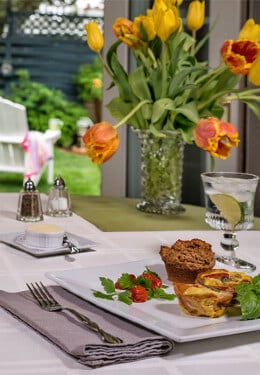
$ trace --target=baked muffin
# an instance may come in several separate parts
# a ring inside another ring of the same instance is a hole
[[[200,239],[195,238],[190,240],[178,240],[170,247],[165,246],[161,246],[160,255],[165,265],[169,280],[174,282],[185,283],[194,283],[197,276],[199,272],[205,271],[209,270],[213,268],[215,264],[215,255],[210,244]]]

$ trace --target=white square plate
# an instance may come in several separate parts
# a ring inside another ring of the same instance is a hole
[[[144,303],[135,303],[128,305],[118,301],[111,301],[94,297],[93,290],[103,290],[99,277],[107,277],[115,281],[123,273],[131,273],[138,275],[142,273],[146,267],[158,273],[164,283],[169,285],[168,293],[173,293],[173,287],[168,281],[164,265],[158,257],[155,259],[151,259],[102,267],[74,269],[47,273],[47,277],[66,289],[102,308],[108,310],[113,313],[143,326],[178,342],[185,342],[221,336],[231,335],[240,333],[260,330],[260,319],[256,320],[241,321],[241,316],[231,317],[223,316],[219,318],[195,317],[189,316],[184,314],[179,307],[177,298],[173,301],[169,301],[161,299],[153,299]]]

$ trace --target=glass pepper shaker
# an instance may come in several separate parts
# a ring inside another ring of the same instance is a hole
[[[55,179],[54,184],[51,188],[49,192],[46,213],[47,215],[57,217],[67,217],[72,215],[71,206],[71,202],[70,198],[69,189],[65,186],[65,182],[61,176],[60,176]]]
[[[24,189],[20,192],[19,196],[17,213],[15,218],[20,221],[31,222],[35,222],[43,220],[43,214],[41,200],[39,191],[35,187],[34,182],[29,178],[24,184]]]

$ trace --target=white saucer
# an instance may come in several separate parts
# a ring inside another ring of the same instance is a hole
[[[14,248],[25,252],[36,257],[44,257],[49,256],[67,254],[72,253],[67,244],[63,246],[56,248],[51,248],[31,247],[26,244],[25,237],[25,232],[19,233],[15,232],[17,233],[0,234],[0,242],[4,243]],[[71,233],[67,233],[68,238],[71,242],[75,244],[80,251],[80,252],[96,251],[92,248],[98,244],[91,240]]]

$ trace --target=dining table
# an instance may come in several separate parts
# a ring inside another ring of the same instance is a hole
[[[156,259],[160,262],[159,252],[162,245],[170,245],[179,239],[200,238],[212,244],[212,248],[217,251],[220,241],[221,233],[208,227],[204,220],[205,208],[184,203],[185,212],[173,216],[148,214],[135,209],[138,199],[130,198],[95,196],[71,195],[72,215],[67,217],[54,217],[44,214],[43,223],[60,225],[67,232],[84,238],[92,244],[95,251],[66,254],[61,253],[43,257],[37,257],[5,242],[1,242],[1,238],[8,233],[24,233],[29,222],[16,220],[19,193],[0,193],[0,290],[10,293],[16,293],[27,289],[26,283],[42,282],[47,286],[56,285],[54,278],[49,276],[67,272],[76,275],[84,271],[92,277],[99,277],[95,270],[104,270],[108,273],[116,268],[122,272],[137,263]],[[231,374],[242,375],[260,375],[260,320],[249,321],[248,329],[241,329],[244,323],[240,318],[236,321],[238,330],[229,327],[229,318],[220,324],[217,318],[203,318],[203,326],[197,328],[197,337],[185,340],[173,340],[173,349],[167,354],[132,360],[100,367],[92,368],[81,363],[23,321],[5,309],[0,307],[0,375],[82,375],[89,372],[100,375],[133,375],[137,374],[146,375],[227,375]],[[238,251],[239,256],[255,264],[256,268],[252,276],[260,274],[260,218],[255,218],[254,227],[250,230],[237,232],[240,245]],[[184,325],[175,329],[189,331],[189,327],[185,327],[185,317],[183,312],[178,312]],[[40,194],[44,213],[47,199],[46,194]],[[135,313],[140,314],[139,304],[136,304]],[[135,324],[135,318],[129,317],[131,323]],[[196,323],[197,317],[188,318]],[[225,327],[224,331],[220,329],[222,323]],[[206,335],[200,334],[200,328]],[[90,282],[86,276],[86,283]],[[154,329],[156,333],[156,323]]]

